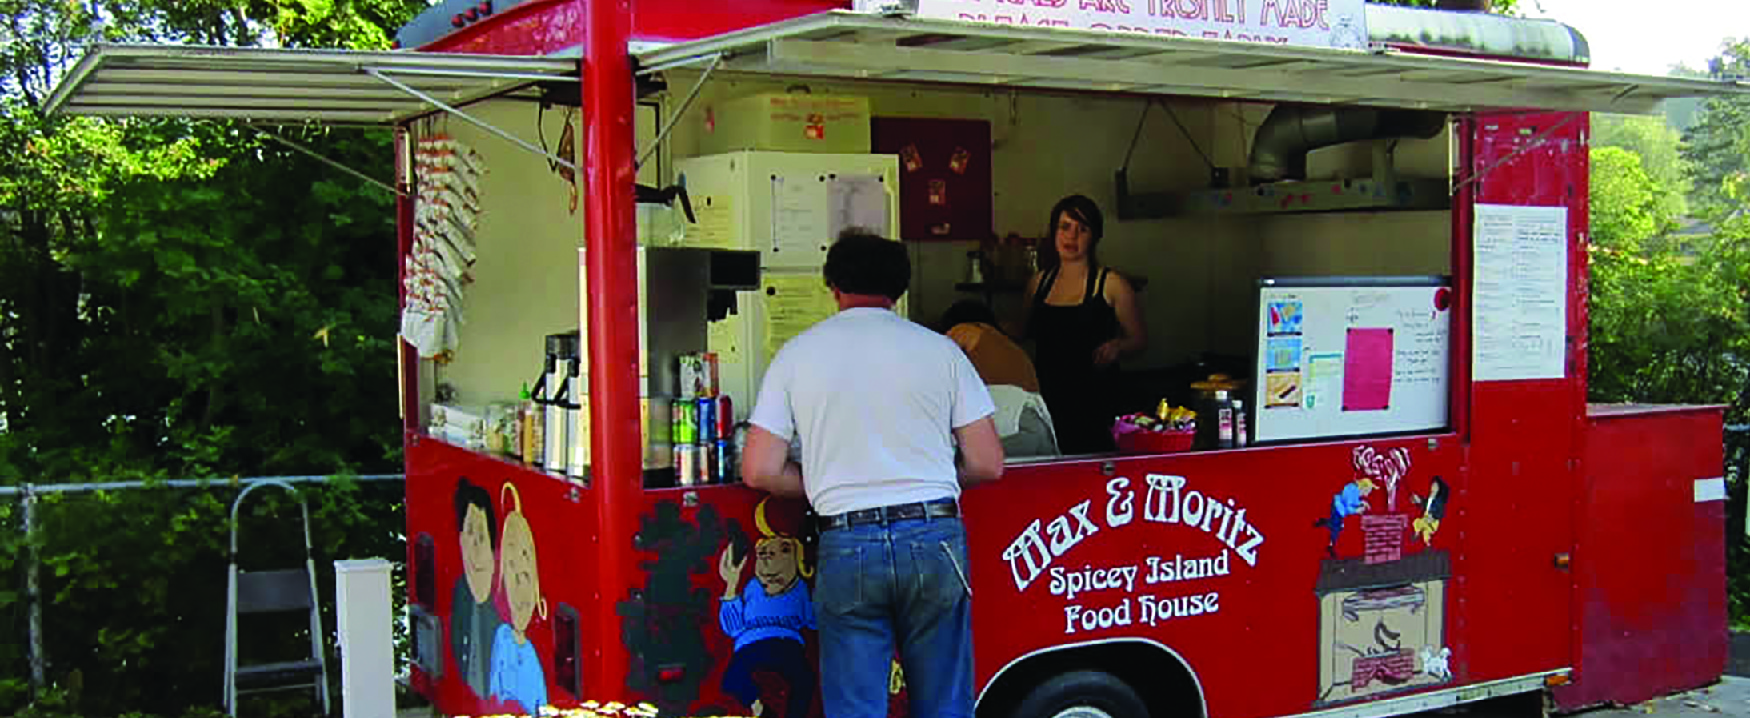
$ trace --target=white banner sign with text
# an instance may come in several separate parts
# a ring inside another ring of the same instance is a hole
[[[1062,27],[1090,30],[1308,46],[1365,49],[1368,45],[1364,0],[916,0],[915,17],[1038,27]],[[908,5],[890,0],[860,0],[858,7]]]

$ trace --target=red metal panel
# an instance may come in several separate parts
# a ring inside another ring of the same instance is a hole
[[[642,433],[638,379],[639,352],[634,202],[634,91],[628,51],[630,23],[627,0],[588,2],[584,16],[583,113],[585,118],[583,167],[585,272],[587,276],[585,349],[589,360],[587,409],[591,414],[591,470],[597,495],[599,563],[604,604],[621,600],[629,593],[633,570],[629,541],[636,503],[642,490]],[[625,673],[629,658],[626,646],[621,641],[602,641],[594,646],[600,655],[598,680],[605,683]],[[619,622],[613,612],[603,609],[594,616],[597,635],[614,636]]]
[[[431,51],[477,54],[544,55],[580,46],[584,40],[583,16],[586,3],[581,0],[538,0],[518,5],[490,18],[466,27],[420,49]],[[609,2],[608,7],[617,7],[617,3]]]
[[[981,688],[1035,651],[1128,638],[1150,640],[1178,654],[1194,672],[1211,715],[1257,718],[1454,685],[1455,678],[1424,658],[1464,639],[1451,631],[1449,559],[1465,526],[1449,511],[1443,524],[1430,524],[1425,504],[1437,477],[1451,491],[1461,450],[1453,436],[1388,440],[1144,458],[1092,461],[1013,467],[1001,483],[968,491],[963,500],[969,533],[977,679]],[[627,539],[637,552],[638,583],[615,607],[632,660],[623,681],[634,699],[654,701],[666,714],[747,716],[752,708],[725,690],[734,644],[717,619],[725,601],[724,552],[732,566],[769,541],[796,535],[800,503],[775,500],[760,512],[761,494],[736,486],[643,492],[636,535]],[[1333,498],[1360,478],[1379,484],[1364,500],[1383,529],[1364,530],[1361,516],[1349,516],[1334,548],[1318,519],[1329,519]],[[766,666],[755,671],[768,716],[789,699],[791,682],[811,679]],[[735,577],[739,591],[762,590],[755,557]],[[1258,672],[1244,665],[1271,664],[1271,690],[1258,690]],[[1103,578],[1070,594],[1069,583],[1097,572]],[[1156,677],[1173,658],[1163,651],[1147,670]],[[1212,576],[1183,569],[1169,581],[1167,565],[1209,568]],[[814,665],[815,634],[803,630],[809,665]],[[1113,574],[1133,576],[1117,588],[1104,585]],[[815,557],[804,554],[804,590]],[[1236,650],[1249,657],[1236,665]]]
[[[1582,637],[1574,684],[1555,693],[1562,707],[1572,709],[1605,702],[1636,703],[1664,693],[1707,685],[1723,673],[1728,653],[1725,578],[1725,501],[1697,499],[1695,482],[1723,476],[1722,413],[1716,408],[1599,417],[1590,422],[1587,438],[1582,517],[1574,561],[1581,606],[1577,633]]]
[[[633,38],[645,41],[672,41],[696,39],[753,26],[828,10],[850,8],[849,0],[737,0],[733,2],[700,3],[695,0],[633,0]]]
[[[550,0],[523,3],[491,18],[474,23],[420,49],[424,50],[481,54],[545,55],[584,44],[583,16],[589,3],[582,0]],[[850,3],[843,0],[740,0],[730,3],[699,3],[692,0],[637,0],[629,11],[632,15],[631,38],[641,41],[677,41],[697,39],[785,19],[835,9],[849,9]],[[627,0],[605,3],[627,13]]]
[[[1556,555],[1572,551],[1577,451],[1577,424],[1583,411],[1584,373],[1572,361],[1584,331],[1583,286],[1576,278],[1585,271],[1583,242],[1587,222],[1585,115],[1570,113],[1484,114],[1475,119],[1470,162],[1466,167],[1477,203],[1569,208],[1568,363],[1565,379],[1475,383],[1471,385],[1469,469],[1458,499],[1468,527],[1457,562],[1460,630],[1468,639],[1459,652],[1472,680],[1487,680],[1565,667],[1572,663],[1571,627],[1572,575],[1555,565]]]
[[[965,496],[975,595],[976,668],[981,686],[1034,651],[1129,636],[1153,640],[1177,653],[1195,674],[1210,714],[1240,718],[1293,714],[1333,705],[1450,685],[1451,678],[1422,673],[1424,648],[1434,655],[1466,639],[1449,622],[1451,571],[1443,570],[1467,526],[1447,510],[1445,523],[1432,528],[1422,506],[1436,480],[1456,487],[1459,446],[1451,436],[1438,439],[1401,439],[1117,460],[1107,469],[1099,460],[1015,468],[998,484],[973,490]],[[1330,518],[1334,497],[1369,473],[1356,467],[1391,463],[1401,450],[1405,469],[1390,480],[1374,473],[1365,514],[1348,517],[1333,549],[1328,528],[1314,524]],[[1414,616],[1350,609],[1377,593],[1407,590],[1420,597]],[[1166,566],[1220,560],[1221,575],[1168,580]],[[1133,586],[1101,587],[1116,569],[1136,569]],[[1386,518],[1387,535],[1365,535],[1362,517]],[[1213,503],[1227,508],[1204,521],[1186,520],[1194,508],[1207,516]],[[1368,660],[1394,669],[1390,676],[1367,672]],[[1259,690],[1259,670],[1268,664],[1270,690]],[[1070,596],[1075,575],[1095,584]],[[1366,557],[1370,542],[1396,551],[1375,552],[1375,564]],[[1394,670],[1406,664],[1417,669],[1407,676]],[[1412,527],[1430,528],[1427,542]],[[1382,641],[1409,653],[1387,652]],[[1197,615],[1164,616],[1180,609]],[[1125,625],[1102,626],[1107,617]]]
[[[753,715],[752,708],[725,689],[736,637],[727,633],[719,616],[731,589],[737,595],[787,588],[807,597],[815,559],[792,540],[801,535],[802,501],[774,499],[762,505],[767,495],[735,484],[684,490],[669,489],[644,492],[637,508],[637,532],[626,545],[636,552],[638,576],[631,592],[612,607],[619,622],[615,635],[628,649],[631,658],[625,675],[612,677],[636,700],[653,702],[666,715]],[[794,718],[818,717],[818,647],[813,629],[798,632],[810,671],[796,671],[797,666],[742,661],[756,677],[765,714],[790,717],[789,698],[793,693],[808,707]],[[802,560],[787,567],[762,562],[757,554],[763,549],[785,547]],[[802,615],[766,616],[769,625],[783,625],[786,619],[803,620]],[[733,588],[723,571],[726,552],[735,577]]]
[[[407,510],[409,557],[415,571],[432,570],[435,604],[427,608],[438,618],[437,658],[442,661],[441,675],[434,677],[415,668],[414,685],[446,715],[534,714],[539,708],[524,710],[474,691],[462,676],[453,646],[457,597],[472,596],[465,579],[457,505],[462,481],[490,496],[494,568],[489,603],[506,630],[516,616],[506,586],[505,560],[514,568],[522,565],[507,556],[528,543],[512,535],[522,530],[511,525],[521,522],[533,539],[532,574],[539,602],[522,627],[525,641],[516,644],[530,646],[545,684],[549,704],[572,707],[604,690],[618,696],[619,686],[584,680],[584,697],[575,696],[559,685],[554,660],[557,618],[567,607],[583,618],[598,613],[595,598],[598,587],[595,553],[588,537],[594,533],[594,494],[583,486],[505,461],[450,446],[434,439],[408,434]],[[599,644],[595,626],[582,620],[582,647]],[[434,566],[422,567],[417,547],[428,539]],[[418,576],[409,581],[410,603],[418,603]],[[494,644],[478,646],[473,656],[490,658]],[[579,657],[586,670],[591,662],[587,653]]]

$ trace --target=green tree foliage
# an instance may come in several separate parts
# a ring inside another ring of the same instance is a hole
[[[1707,99],[1683,137],[1676,164],[1680,180],[1673,182],[1668,134],[1653,124],[1604,118],[1596,123],[1591,176],[1592,232],[1591,272],[1590,391],[1592,400],[1674,403],[1726,403],[1728,423],[1743,424],[1750,415],[1750,323],[1746,289],[1750,289],[1750,216],[1746,216],[1746,164],[1750,159],[1750,103],[1740,99]],[[1727,432],[1728,506],[1728,597],[1733,623],[1741,627],[1750,622],[1750,547],[1744,540],[1743,518],[1750,461],[1750,434]],[[1733,42],[1712,64],[1715,75],[1743,72],[1750,64],[1750,45]],[[1674,213],[1684,206],[1707,221],[1705,233],[1667,240]],[[1682,206],[1667,198],[1688,191]]]
[[[1642,116],[1595,114],[1592,119],[1593,133],[1591,143],[1593,148],[1607,147],[1624,149],[1636,155],[1657,197],[1656,215],[1664,223],[1657,229],[1661,234],[1675,229],[1679,220],[1688,214],[1686,197],[1689,189],[1686,164],[1679,151],[1680,135],[1662,116]],[[1596,174],[1606,176],[1611,173],[1601,172]]]
[[[1594,147],[1591,153],[1591,214],[1590,393],[1596,401],[1732,403],[1734,417],[1744,417],[1743,389],[1747,366],[1738,358],[1750,355],[1750,325],[1743,288],[1750,279],[1750,258],[1742,248],[1750,226],[1733,222],[1713,236],[1682,244],[1661,240],[1677,224],[1666,198],[1673,191],[1645,170],[1639,153],[1620,147]]]
[[[1387,5],[1432,8],[1445,6],[1446,2],[1442,0],[1365,0],[1368,2]],[[1496,14],[1509,15],[1520,15],[1520,0],[1489,0],[1489,12]]]
[[[39,530],[32,539],[42,557],[44,633],[55,702],[69,715],[106,716],[137,711],[160,716],[220,706],[224,650],[229,508],[237,492],[219,481],[210,489],[149,489],[42,496],[37,507]],[[300,491],[309,503],[324,627],[331,633],[335,627],[333,574],[325,568],[333,559],[375,556],[397,559],[405,551],[396,531],[402,526],[403,486],[398,482],[357,482],[341,478]],[[297,506],[286,493],[263,488],[251,494],[240,524],[239,565],[246,570],[300,567],[303,558]],[[244,619],[243,660],[253,662],[296,659],[309,653],[307,624],[299,615]],[[0,613],[13,640],[0,641],[0,714],[12,715],[27,697],[22,634],[23,604],[13,587],[0,594]],[[311,715],[314,711],[308,692],[245,699],[248,715]],[[0,534],[0,564],[13,576],[24,545],[14,531]],[[16,527],[15,506],[0,503],[0,517]],[[154,478],[135,474],[117,478]]]
[[[1750,265],[1730,240],[1712,242],[1695,249],[1652,241],[1671,226],[1674,218],[1664,214],[1661,198],[1667,190],[1645,172],[1636,153],[1617,147],[1603,147],[1592,150],[1590,392],[1596,401],[1717,403],[1737,399],[1745,379],[1745,366],[1738,360],[1749,346],[1741,275]],[[1736,406],[1733,413],[1742,417],[1743,406]]]
[[[99,40],[383,48],[391,32],[427,5],[423,0],[91,0],[0,0],[0,229],[0,484],[297,474],[391,473],[400,471],[395,379],[396,244],[392,195],[266,139],[242,123],[47,117],[40,110],[53,82],[84,44]],[[58,686],[38,712],[67,703],[92,716],[143,710],[168,714],[217,703],[223,642],[225,508],[235,493],[221,482],[212,490],[84,494],[43,500],[39,532],[29,538],[42,556],[51,680]],[[320,567],[335,557],[400,556],[401,488],[394,482],[362,488],[343,481],[310,490]],[[20,710],[25,675],[17,505],[0,505],[0,634],[20,639],[0,641],[0,715]],[[327,156],[389,180],[390,150],[387,132],[292,127],[275,130]],[[276,568],[296,557],[303,541],[295,535],[262,536],[260,558]],[[283,501],[262,504],[262,517],[293,516]]]
[[[19,34],[5,44],[12,85],[0,108],[6,117],[0,140],[19,151],[0,154],[0,404],[8,431],[0,437],[0,480],[40,477],[64,480],[100,475],[121,466],[169,469],[186,475],[393,470],[398,449],[393,381],[395,244],[391,195],[229,123],[46,118],[38,108],[54,70],[68,60],[67,46],[94,39],[185,39],[232,43],[387,45],[388,32],[424,5],[410,0],[366,0],[302,3],[149,1],[92,3],[10,2]],[[297,139],[353,167],[383,167],[389,154],[387,133],[291,128]]]
[[[1684,134],[1681,155],[1686,160],[1693,191],[1692,206],[1703,217],[1717,221],[1743,209],[1746,198],[1741,194],[1734,196],[1734,187],[1741,186],[1750,167],[1750,98],[1711,98],[1703,102],[1694,122]],[[1717,76],[1750,77],[1750,41],[1734,41],[1712,62],[1711,73]]]

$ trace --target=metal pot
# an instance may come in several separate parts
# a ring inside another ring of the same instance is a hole
[[[1202,450],[1218,448],[1219,440],[1218,412],[1225,405],[1231,407],[1230,400],[1239,396],[1246,382],[1223,374],[1214,374],[1201,381],[1190,384],[1193,400],[1191,406],[1198,414],[1194,448]]]

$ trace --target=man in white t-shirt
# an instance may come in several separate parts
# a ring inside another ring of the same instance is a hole
[[[842,235],[829,252],[823,273],[841,311],[786,343],[769,365],[754,408],[741,471],[746,484],[779,495],[806,497],[820,518],[818,573],[813,598],[821,645],[822,700],[827,718],[882,718],[888,714],[888,667],[896,645],[907,682],[912,718],[970,718],[973,710],[969,566],[957,501],[961,486],[999,479],[1005,458],[993,421],[994,405],[976,370],[955,343],[894,313],[891,308],[909,287],[910,265],[905,248],[894,241],[853,231]],[[801,464],[788,459],[791,437],[801,440]]]

